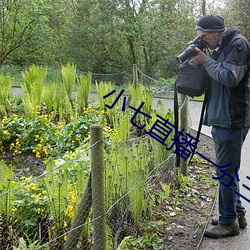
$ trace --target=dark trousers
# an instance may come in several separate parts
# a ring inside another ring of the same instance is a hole
[[[230,224],[234,222],[238,216],[245,213],[245,209],[242,204],[239,195],[236,194],[235,191],[239,192],[239,182],[237,179],[237,174],[239,173],[241,158],[241,154],[242,146],[248,132],[249,127],[229,129],[218,127],[212,127],[212,136],[215,144],[216,162],[216,172],[217,178],[221,177],[219,180],[219,224]],[[229,165],[229,164],[233,164],[224,168],[223,166]],[[233,177],[235,179],[232,181]],[[229,184],[229,186],[225,186]]]

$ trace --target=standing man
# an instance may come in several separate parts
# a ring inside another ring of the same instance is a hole
[[[194,48],[199,54],[193,58],[197,64],[203,64],[204,67],[211,79],[208,89],[208,99],[204,121],[204,125],[212,126],[212,135],[215,146],[216,158],[216,172],[219,183],[219,218],[211,220],[214,227],[205,231],[206,237],[218,238],[235,235],[239,235],[239,228],[245,228],[247,224],[245,217],[246,212],[241,202],[240,197],[235,191],[239,193],[239,186],[238,173],[240,166],[242,146],[248,132],[250,124],[250,78],[249,74],[250,68],[250,47],[249,43],[237,27],[232,27],[227,30],[225,29],[224,20],[221,16],[209,15],[201,18],[198,22],[195,28],[198,36],[204,39],[208,46],[213,52],[211,57],[206,56],[199,48]]]

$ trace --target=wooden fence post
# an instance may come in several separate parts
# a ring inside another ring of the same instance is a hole
[[[133,64],[133,82],[135,86],[138,84],[138,74],[137,65],[135,64]]]
[[[103,133],[102,126],[97,124],[91,126],[90,130],[91,144],[91,157],[92,193],[93,217],[93,231],[94,237],[93,250],[106,250],[106,227],[105,204],[105,194],[104,189],[105,191],[104,180],[104,160],[103,137]]]
[[[80,202],[78,208],[77,212],[72,224],[70,232],[67,237],[67,239],[64,245],[63,250],[66,250],[77,249],[77,244],[81,236],[81,234],[83,230],[83,226],[86,221],[88,217],[91,206],[91,175],[90,175],[86,186]]]

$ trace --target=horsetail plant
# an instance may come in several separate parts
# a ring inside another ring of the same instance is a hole
[[[13,203],[13,198],[14,198],[11,192],[11,190],[13,187],[14,182],[13,171],[12,166],[10,165],[7,167],[3,160],[1,161],[0,162],[0,212],[3,216],[4,215],[6,222],[9,222],[11,215]]]
[[[48,196],[50,210],[56,225],[59,232],[63,229],[64,217],[64,211],[66,210],[67,204],[67,196],[68,178],[65,171],[63,174],[60,170],[56,170],[56,166],[53,160],[49,159],[46,165],[46,174],[44,178],[44,182]]]

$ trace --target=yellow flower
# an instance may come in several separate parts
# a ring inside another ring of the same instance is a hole
[[[8,130],[4,130],[3,133],[5,135],[9,135],[10,134]]]
[[[34,195],[31,196],[37,201],[40,201],[41,199],[41,193],[38,194]]]
[[[36,158],[40,159],[41,157],[40,153],[38,152],[36,152]]]
[[[68,205],[66,209],[66,211],[64,211],[65,215],[70,216],[68,217],[72,218],[74,217],[73,206],[72,205]]]
[[[37,190],[37,185],[33,183],[30,183],[30,184],[26,186],[26,189],[29,191],[33,191]]]
[[[13,212],[17,211],[17,208],[14,208],[13,206],[12,211]]]
[[[72,195],[71,199],[72,203],[76,203],[76,196],[74,195]]]

